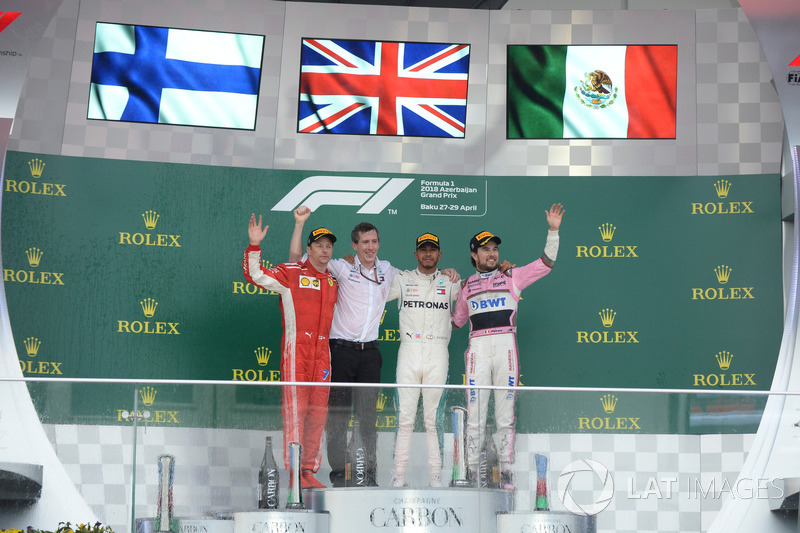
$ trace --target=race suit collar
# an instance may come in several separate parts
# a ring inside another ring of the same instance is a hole
[[[415,269],[416,273],[421,277],[424,277],[432,279],[436,277],[440,272],[439,268],[434,272],[430,274],[428,274],[424,273],[419,270],[419,266]]]
[[[326,267],[324,271],[320,271],[315,268],[310,259],[310,258],[306,257],[302,264],[306,267],[312,270],[317,273],[322,274],[329,274],[327,267]]]
[[[477,276],[480,278],[486,278],[491,277],[498,273],[500,269],[495,269],[493,270],[488,272],[484,272],[476,271]]]

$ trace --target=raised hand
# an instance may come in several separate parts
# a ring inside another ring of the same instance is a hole
[[[261,241],[265,238],[269,225],[265,225],[262,230],[262,217],[260,214],[256,223],[255,214],[251,214],[251,216],[248,227],[248,233],[251,245],[260,245]]]
[[[304,205],[300,205],[297,209],[294,210],[294,216],[296,223],[304,224],[311,214],[311,209]]]
[[[561,224],[562,218],[565,211],[564,207],[560,204],[553,204],[549,211],[545,210],[547,222],[550,230],[554,231],[558,230]]]

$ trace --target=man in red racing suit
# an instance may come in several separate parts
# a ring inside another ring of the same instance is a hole
[[[297,263],[283,263],[268,269],[262,267],[260,243],[266,234],[268,226],[261,229],[261,216],[257,224],[252,214],[249,226],[250,245],[245,252],[242,265],[245,278],[249,283],[279,293],[283,324],[283,335],[281,347],[281,381],[302,382],[330,382],[330,355],[328,338],[339,285],[326,269],[333,252],[334,235],[323,227],[310,232],[307,245],[308,259]],[[325,488],[313,475],[319,469],[321,461],[321,440],[326,421],[329,389],[325,387],[284,386],[283,391],[282,416],[284,427],[284,462],[289,470],[289,442],[302,443],[301,483],[303,488]]]
[[[472,262],[478,271],[464,282],[452,315],[454,325],[459,328],[470,320],[470,340],[465,356],[465,376],[467,385],[490,385],[498,387],[514,387],[518,385],[519,374],[516,335],[516,316],[518,303],[523,289],[550,273],[558,251],[558,231],[564,211],[561,204],[555,204],[545,213],[550,228],[543,255],[533,263],[502,272],[498,270],[500,238],[486,231],[476,234],[470,241]],[[499,441],[498,452],[500,464],[502,488],[513,489],[513,476],[509,467],[514,461],[514,411],[515,391],[494,390],[496,435]],[[467,460],[471,473],[476,474],[485,431],[490,390],[467,389]]]

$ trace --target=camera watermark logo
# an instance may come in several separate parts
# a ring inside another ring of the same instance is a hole
[[[616,480],[620,486],[620,492],[618,496],[622,497],[622,487],[627,485],[626,498],[633,501],[682,499],[687,500],[718,500],[725,497],[735,499],[766,499],[780,502],[787,496],[783,480],[769,477],[738,477],[732,482],[726,478],[712,475],[689,475],[682,479],[678,475],[663,477],[638,477],[635,472],[616,472]],[[610,505],[615,489],[615,480],[608,468],[599,462],[591,459],[581,459],[568,464],[560,473],[557,485],[557,495],[566,510],[578,516],[593,516],[603,511]]]
[[[596,515],[605,509],[610,503],[614,493],[614,481],[612,475],[605,466],[598,462],[590,459],[582,459],[571,463],[564,468],[559,477],[557,487],[558,497],[566,509],[574,514],[584,516]],[[602,486],[599,496],[590,503],[577,503],[573,497],[572,492],[576,490],[574,479],[578,476],[585,478],[586,474],[590,474],[593,482],[596,477]]]

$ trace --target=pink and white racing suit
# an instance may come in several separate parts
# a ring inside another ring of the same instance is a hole
[[[539,259],[525,266],[517,267],[502,273],[498,270],[484,273],[478,271],[465,281],[453,311],[452,319],[455,326],[461,327],[470,319],[470,340],[465,356],[466,383],[470,385],[487,385],[507,387],[517,386],[519,374],[516,338],[516,312],[522,290],[549,273],[556,259],[559,239],[557,231],[549,231],[544,253]],[[468,429],[467,458],[471,471],[476,472],[485,431],[489,398],[489,390],[467,389]],[[514,409],[515,391],[494,391],[496,434],[499,441],[498,453],[502,470],[514,462]]]

